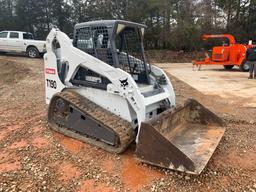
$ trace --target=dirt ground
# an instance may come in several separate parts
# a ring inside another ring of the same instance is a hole
[[[43,63],[42,59],[30,59],[23,57],[0,56],[0,99],[1,103],[0,112],[0,191],[66,191],[79,192],[146,191],[182,191],[241,191],[256,192],[256,112],[255,107],[245,106],[240,101],[235,104],[222,95],[209,95],[204,94],[178,79],[170,75],[171,80],[176,90],[177,101],[180,105],[188,98],[195,98],[215,112],[226,122],[226,133],[202,174],[198,176],[194,176],[158,168],[141,163],[133,155],[135,148],[134,143],[123,155],[113,155],[97,148],[61,135],[51,131],[46,122],[47,107],[44,100]],[[240,97],[236,95],[235,100]],[[216,74],[221,74],[216,70]],[[170,66],[162,66],[166,68]]]

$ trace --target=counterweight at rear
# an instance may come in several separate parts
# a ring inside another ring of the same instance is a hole
[[[207,163],[218,144],[224,132],[221,121],[217,116],[195,101],[188,102],[183,108],[175,109],[175,94],[169,78],[161,69],[149,65],[144,52],[143,41],[145,26],[131,22],[115,20],[82,23],[75,26],[73,45],[67,36],[57,29],[52,29],[47,38],[47,52],[44,57],[45,63],[46,102],[49,104],[48,117],[49,124],[52,129],[68,136],[94,145],[113,153],[122,153],[135,139],[137,144],[136,154],[143,161],[159,166],[195,174],[199,174]]]

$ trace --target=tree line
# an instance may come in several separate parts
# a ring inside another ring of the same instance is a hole
[[[239,41],[246,41],[249,39],[256,39],[256,0],[160,0],[0,0],[0,30],[19,30],[32,32],[37,39],[45,39],[52,26],[57,26],[71,37],[72,37],[73,28],[76,23],[102,19],[122,19],[142,23],[147,25],[147,30],[145,38],[145,45],[147,49],[158,49],[181,50],[186,51],[199,50],[202,45],[200,40],[200,36],[205,33],[209,34],[232,33]]]

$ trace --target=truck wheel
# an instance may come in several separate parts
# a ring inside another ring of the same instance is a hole
[[[27,55],[31,58],[35,58],[39,57],[39,52],[37,48],[35,47],[29,47],[27,50]]]
[[[249,65],[246,61],[245,59],[240,66],[239,65],[240,70],[244,72],[248,72],[250,70],[250,66]]]
[[[230,70],[235,66],[233,65],[224,65],[224,67],[226,70]]]

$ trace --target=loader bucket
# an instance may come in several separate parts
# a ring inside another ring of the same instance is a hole
[[[136,152],[137,157],[142,161],[147,163],[165,168],[176,170],[193,174],[200,174],[206,165],[215,150],[225,131],[222,120],[217,116],[195,100],[189,99],[184,106],[176,109],[170,109],[162,113],[150,120],[141,124],[140,132],[138,138],[138,142]]]

